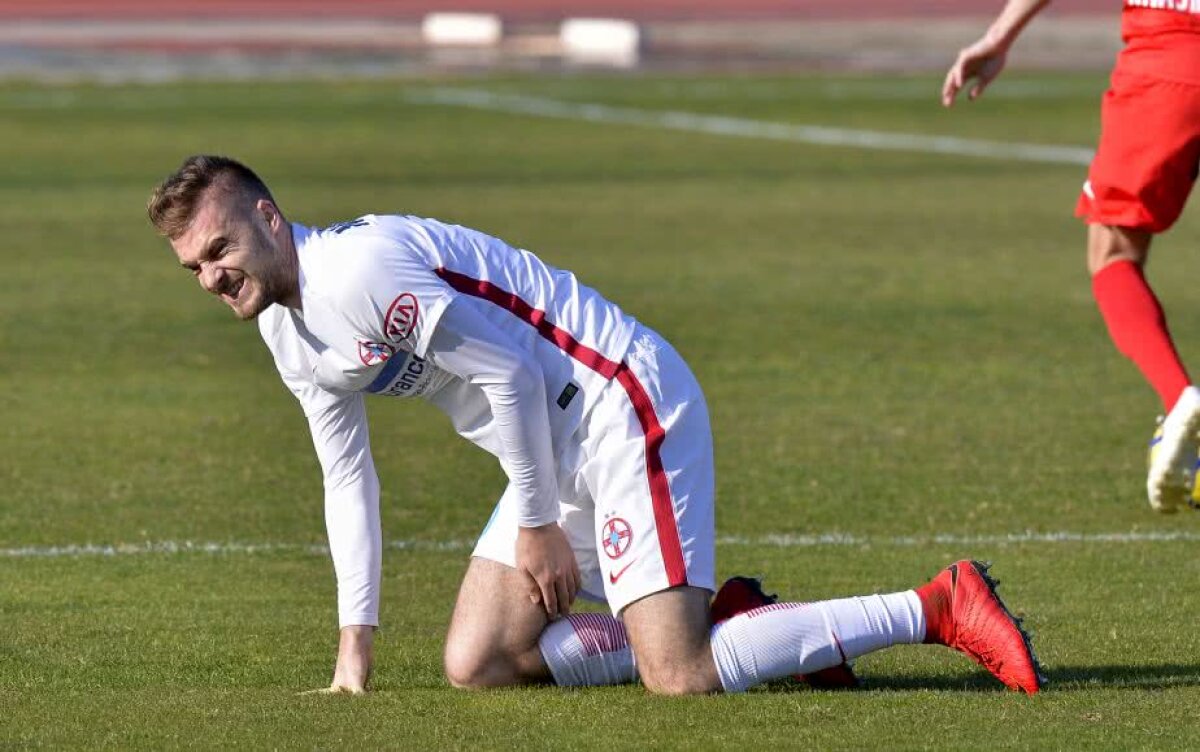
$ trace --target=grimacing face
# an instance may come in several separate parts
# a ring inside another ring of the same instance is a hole
[[[210,188],[200,200],[192,221],[184,234],[171,241],[171,245],[182,266],[191,271],[205,290],[219,297],[242,320],[252,320],[268,307],[289,297],[291,282],[285,251],[277,240],[281,224],[286,225],[277,207],[270,200],[262,199],[250,204],[237,192]]]

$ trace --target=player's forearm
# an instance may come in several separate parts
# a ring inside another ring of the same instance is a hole
[[[987,37],[1006,46],[1011,45],[1027,24],[1043,9],[1050,4],[1050,0],[1009,0],[996,18],[989,27],[986,34]]]
[[[379,483],[371,454],[365,410],[360,396],[356,395],[309,416],[310,429],[324,480],[325,518],[329,544],[338,584],[338,609],[340,625],[378,625],[382,540],[379,518]]]
[[[379,486],[375,475],[372,471],[358,482],[327,489],[325,500],[325,515],[330,551],[336,573],[339,625],[343,627],[351,625],[378,626],[381,575],[382,539],[379,517]]]
[[[534,527],[556,522],[558,518],[558,487],[552,447],[543,373],[539,365],[529,352],[492,324],[470,305],[457,301],[446,309],[431,339],[428,355],[435,364],[480,388],[488,400],[501,450],[502,463],[517,493],[519,524],[523,527]]]
[[[556,522],[558,518],[558,488],[545,399],[544,385],[540,375],[526,374],[501,388],[498,396],[490,397],[499,436],[505,451],[505,467],[510,479],[517,491],[518,523],[521,527],[535,527]]]

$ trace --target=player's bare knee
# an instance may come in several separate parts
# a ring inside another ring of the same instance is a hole
[[[443,673],[448,683],[456,689],[468,689],[475,688],[476,673],[468,662],[447,651],[443,658]]]
[[[1109,265],[1121,261],[1128,261],[1143,266],[1147,258],[1152,234],[1146,231],[1095,224],[1091,224],[1088,229],[1087,262],[1089,274],[1093,276]]]
[[[452,687],[463,690],[479,690],[512,685],[514,682],[498,681],[490,666],[480,663],[447,663],[444,668],[445,677]]]
[[[631,604],[622,613],[636,659],[639,674],[645,687],[655,694],[679,695],[708,693],[721,688],[710,646],[709,593],[702,588],[681,587],[655,593]]]
[[[453,687],[461,689],[479,689],[515,686],[547,680],[546,672],[538,650],[512,652],[503,648],[494,647],[485,649],[460,643],[448,643],[443,658],[443,669],[447,680]]]
[[[494,671],[491,660],[480,652],[462,648],[448,643],[443,656],[443,668],[446,679],[454,687],[460,689],[481,689],[494,686]]]
[[[653,694],[667,696],[683,696],[703,694],[710,694],[718,689],[690,677],[678,676],[667,681],[655,683],[647,683],[643,685]]]
[[[671,696],[691,695],[711,693],[720,689],[719,682],[698,667],[686,666],[660,666],[647,671],[642,669],[641,678],[644,686],[650,693]]]
[[[688,650],[674,650],[661,652],[645,651],[638,658],[638,671],[644,686],[653,693],[668,695],[684,695],[709,693],[721,689],[720,681],[707,643]]]

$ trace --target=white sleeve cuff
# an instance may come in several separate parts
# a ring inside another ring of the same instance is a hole
[[[339,615],[339,628],[344,628],[350,626],[364,626],[379,627],[379,621],[377,613],[364,611],[362,612],[350,612]]]

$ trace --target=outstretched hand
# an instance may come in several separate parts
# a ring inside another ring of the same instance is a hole
[[[947,73],[942,90],[942,105],[948,107],[952,106],[957,95],[970,81],[974,81],[968,92],[968,98],[972,100],[977,99],[1005,67],[1009,42],[986,35],[960,51],[956,60]]]
[[[357,695],[366,693],[373,660],[373,641],[374,627],[361,625],[344,626],[340,632],[338,656],[333,679],[329,687],[306,691],[300,694],[348,694]]]
[[[530,528],[520,528],[516,546],[516,569],[529,577],[529,597],[533,603],[541,602],[549,618],[553,619],[568,613],[580,587],[581,579],[577,562],[564,533],[556,523]]]

